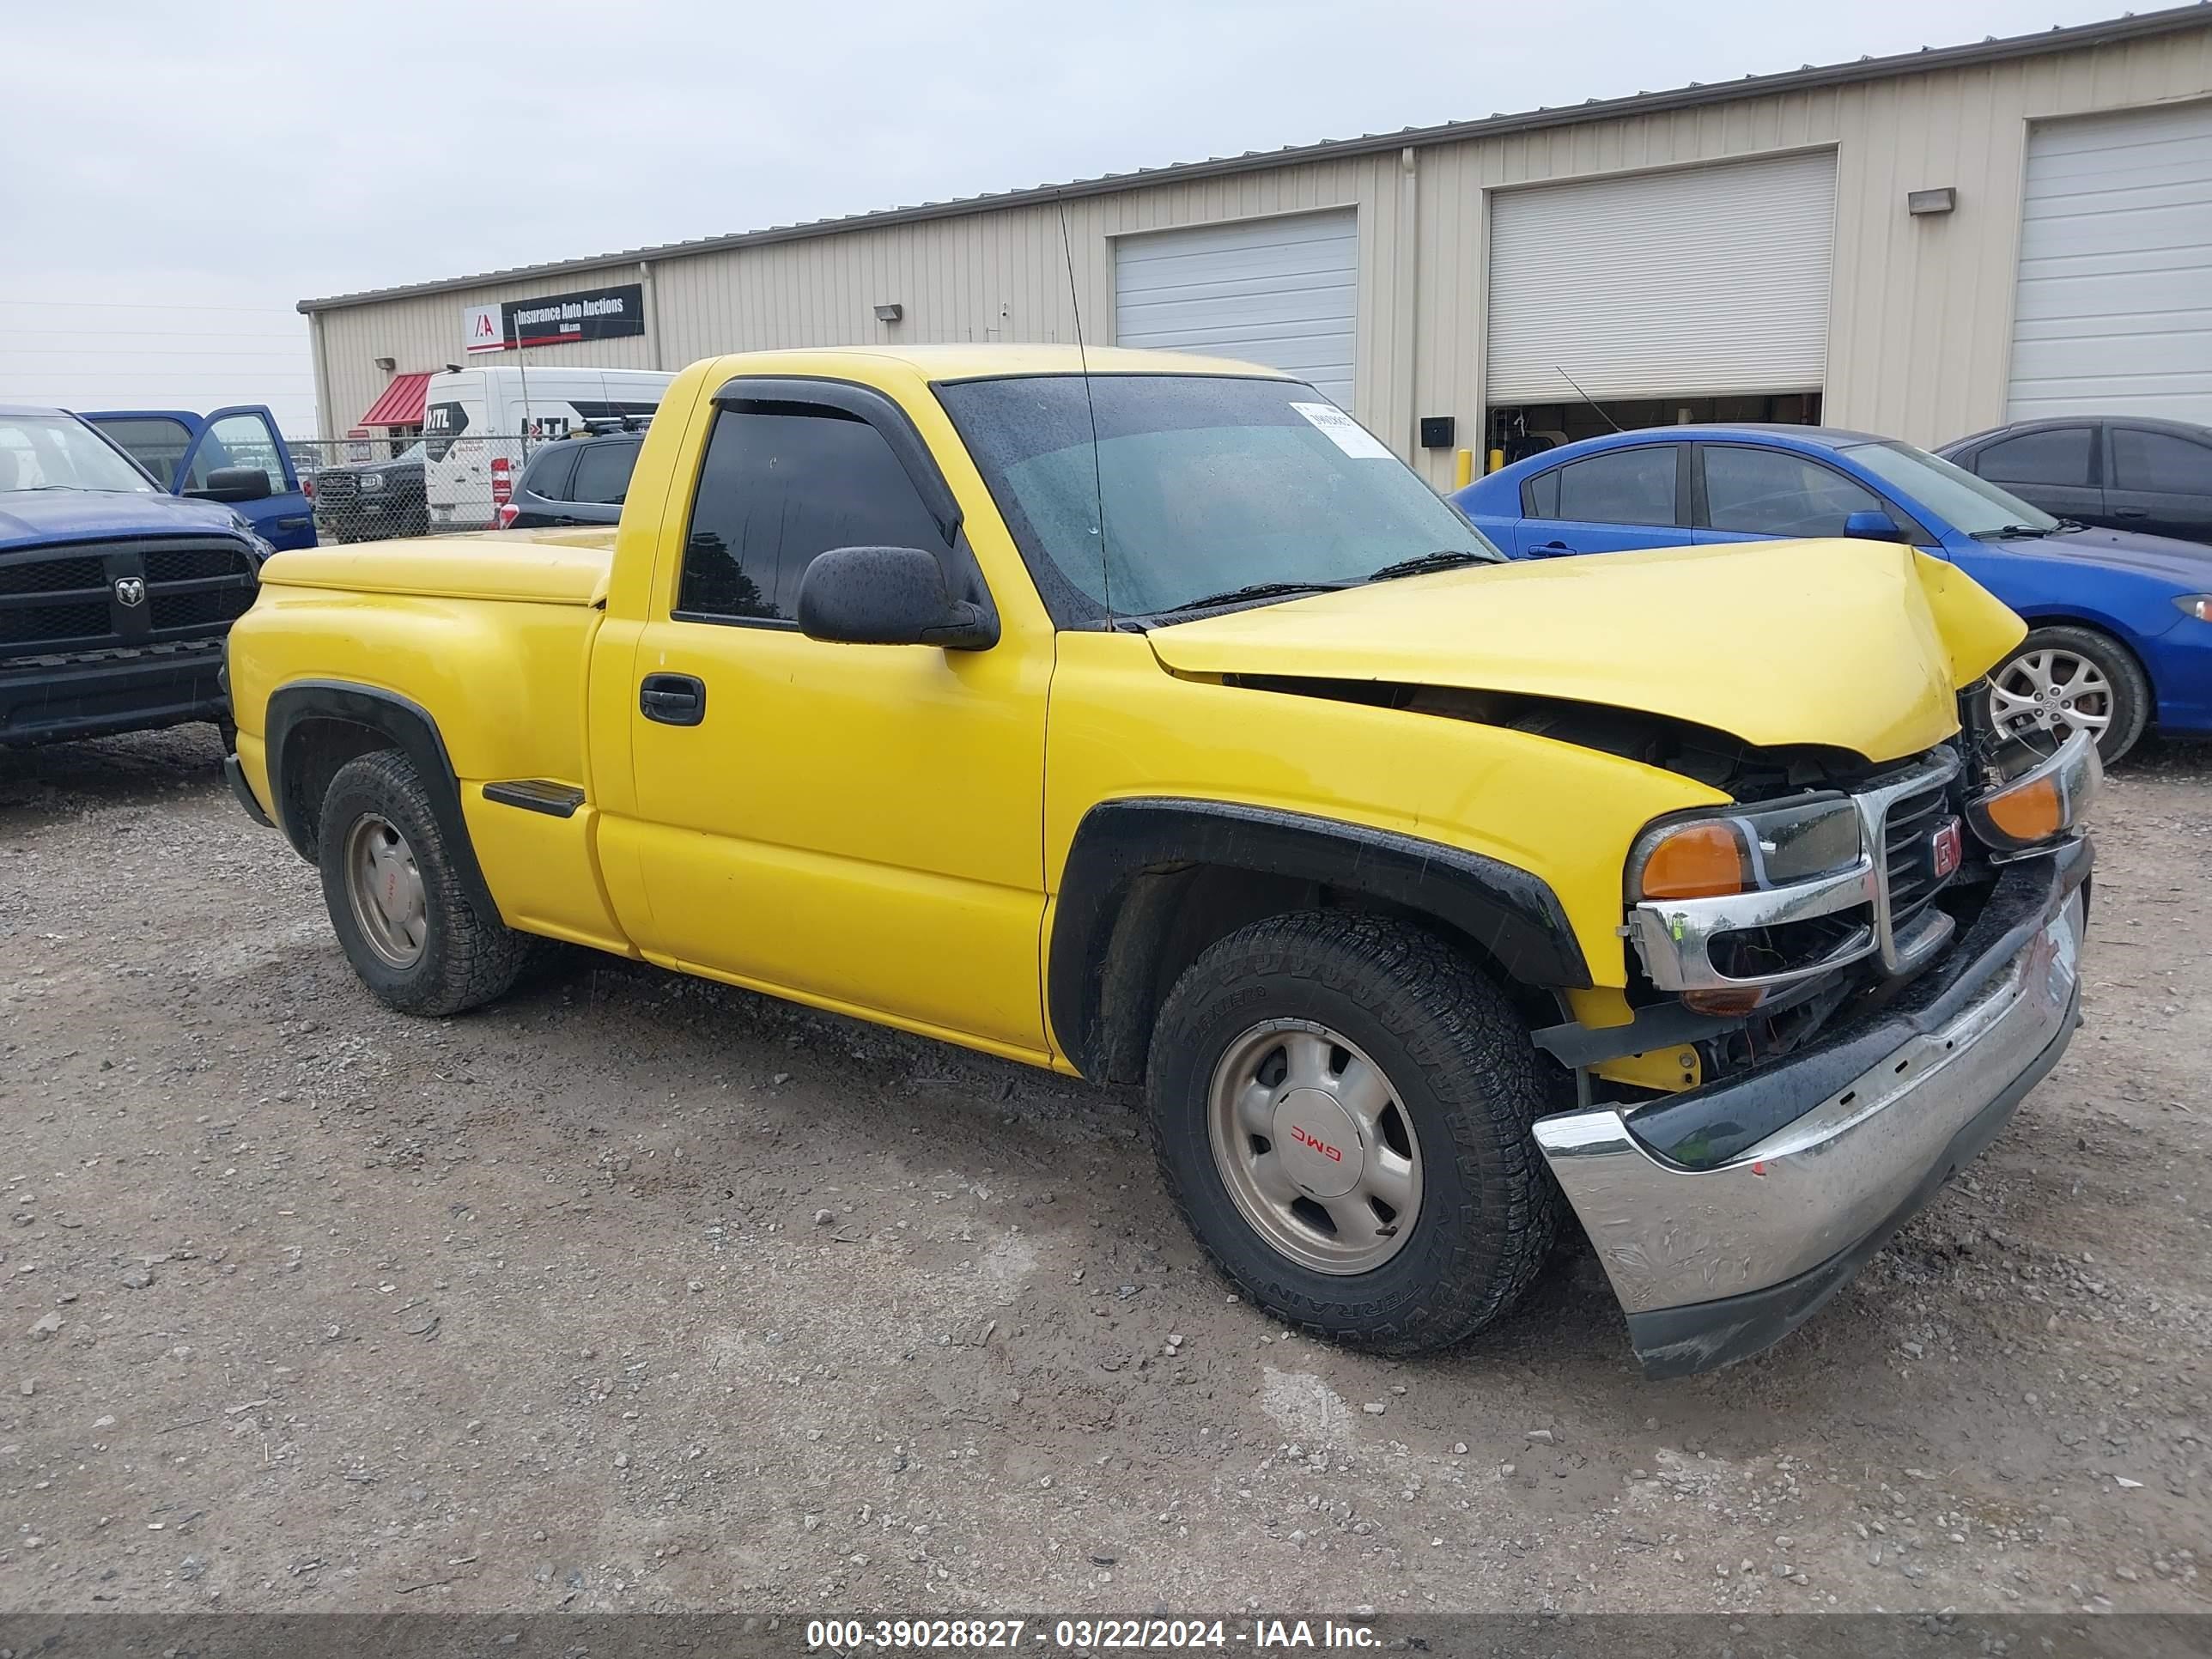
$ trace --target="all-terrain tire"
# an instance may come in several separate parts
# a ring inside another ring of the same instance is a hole
[[[1283,915],[1249,926],[1210,946],[1178,980],[1162,1006],[1152,1036],[1146,1082],[1156,1151],[1164,1178],[1194,1234],[1222,1273],[1267,1312],[1310,1333],[1387,1354],[1413,1354],[1462,1342],[1509,1310],[1535,1279],[1557,1234],[1561,1198],[1530,1133],[1544,1095],[1528,1032],[1498,987],[1445,942],[1409,924],[1357,913],[1316,911]],[[1382,1070],[1418,1133],[1421,1198],[1407,1240],[1379,1267],[1353,1273],[1316,1271],[1273,1246],[1237,1207],[1209,1134],[1209,1091],[1217,1065],[1258,1024],[1279,1018],[1315,1022],[1347,1038]]]
[[[494,1000],[511,988],[531,956],[532,939],[505,927],[496,914],[480,908],[458,872],[452,848],[416,768],[401,752],[386,749],[356,757],[337,770],[325,797],[319,833],[319,861],[326,908],[339,940],[359,977],[377,998],[397,1011],[430,1018],[451,1015]],[[349,832],[368,814],[383,818],[404,838],[422,881],[426,931],[418,958],[403,968],[386,961],[365,938],[348,888],[345,864]]]

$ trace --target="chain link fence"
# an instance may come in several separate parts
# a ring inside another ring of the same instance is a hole
[[[289,441],[294,463],[312,502],[319,541],[340,544],[498,527],[498,512],[519,483],[530,454],[546,439],[470,437],[427,441],[418,437],[379,437]]]

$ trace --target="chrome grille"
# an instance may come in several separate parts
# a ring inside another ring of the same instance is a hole
[[[1900,930],[1932,901],[1953,876],[1936,877],[1929,845],[1935,832],[1949,815],[1948,793],[1940,784],[1924,793],[1900,799],[1891,805],[1883,828],[1884,877],[1888,889],[1893,927]]]

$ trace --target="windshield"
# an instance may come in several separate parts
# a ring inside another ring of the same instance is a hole
[[[0,415],[0,493],[46,489],[153,493],[155,487],[131,462],[86,425],[65,415]]]
[[[937,389],[1034,569],[1056,571],[1090,615],[1146,616],[1223,595],[1224,604],[1360,582],[1389,566],[1443,552],[1492,560],[1504,556],[1376,440],[1308,386],[1279,380],[1210,376],[1112,375],[1085,377],[1060,374],[958,383]]]
[[[1944,459],[1906,444],[1887,441],[1850,447],[1844,451],[1866,469],[1899,490],[1934,515],[1969,536],[1986,536],[2002,532],[2045,534],[2058,528],[2060,520]]]

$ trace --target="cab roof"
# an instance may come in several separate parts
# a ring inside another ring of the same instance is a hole
[[[1296,380],[1285,372],[1249,362],[1181,353],[1111,347],[1081,348],[1060,343],[958,343],[909,346],[865,346],[811,348],[731,354],[716,360],[726,368],[741,366],[744,371],[772,370],[827,360],[872,360],[879,364],[904,366],[924,380],[934,382],[1034,375],[1179,374]]]

